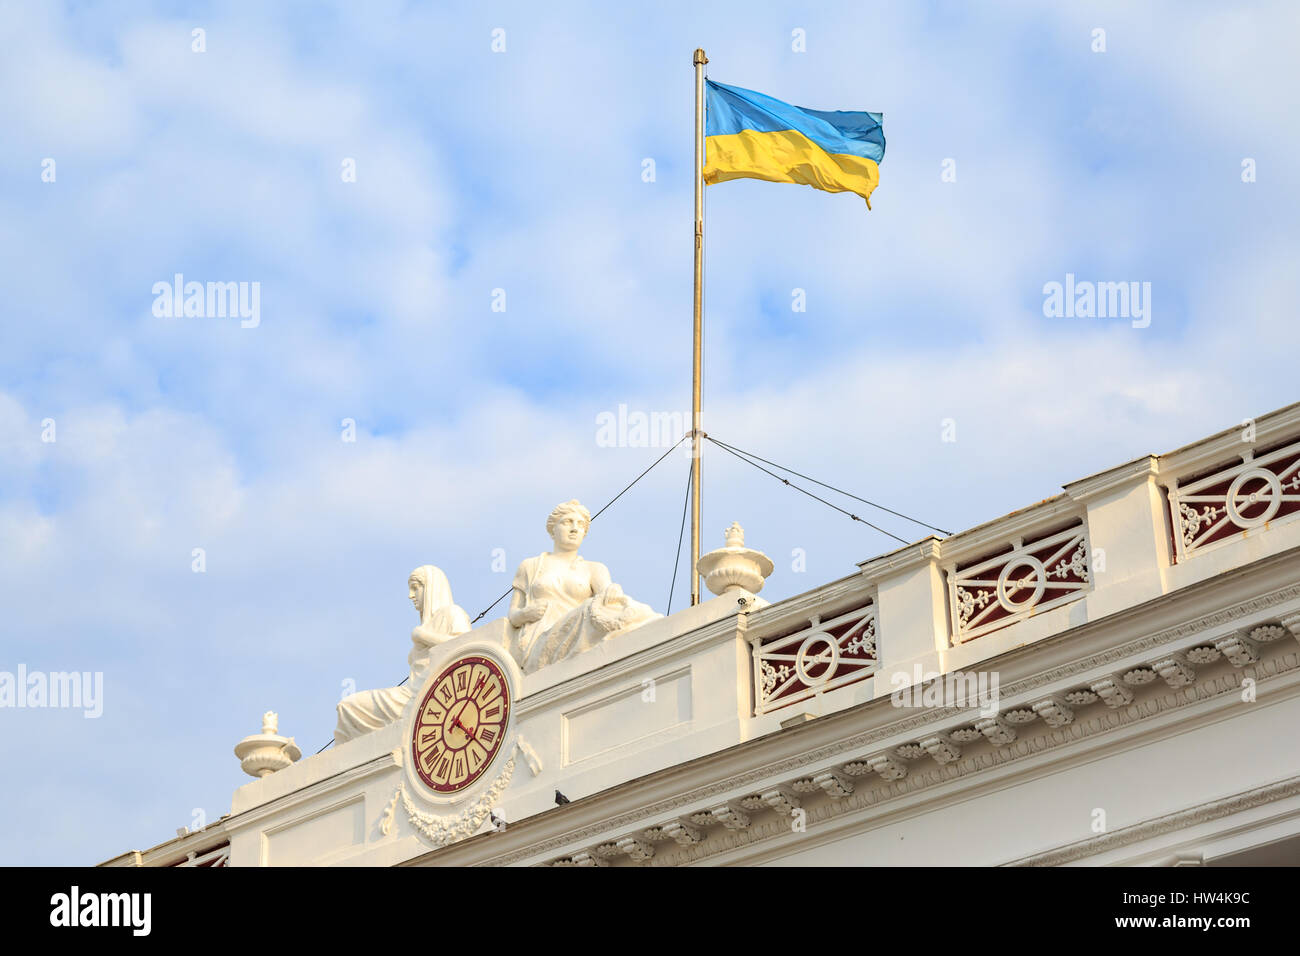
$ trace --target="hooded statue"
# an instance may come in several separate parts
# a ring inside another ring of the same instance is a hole
[[[444,573],[434,565],[422,565],[408,576],[408,594],[420,617],[420,624],[411,632],[412,648],[408,656],[409,674],[407,683],[396,687],[357,692],[344,698],[337,706],[338,720],[334,736],[335,743],[339,744],[397,721],[427,665],[432,647],[470,630],[470,622],[465,611],[453,603],[450,585]]]

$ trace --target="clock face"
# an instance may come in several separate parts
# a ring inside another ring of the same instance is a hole
[[[501,747],[506,733],[510,705],[509,684],[499,665],[486,656],[466,656],[452,663],[432,682],[417,711],[412,736],[412,756],[417,774],[428,787],[441,794],[454,794],[472,785],[491,764]]]

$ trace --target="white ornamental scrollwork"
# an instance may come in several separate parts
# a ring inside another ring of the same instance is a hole
[[[1076,577],[1085,582],[1089,581],[1089,570],[1087,566],[1087,555],[1082,543],[1070,557],[1067,561],[1063,559],[1048,574],[1053,577],[1066,578],[1070,576]]]
[[[850,641],[846,647],[846,652],[851,654],[857,652],[873,656],[876,654],[875,630],[876,625],[873,617],[861,631],[859,636]]]
[[[960,643],[1008,626],[1034,614],[1080,598],[1091,588],[1090,553],[1085,525],[1081,522],[1072,528],[1026,543],[1017,543],[1012,552],[1005,551],[971,566],[948,571],[954,641]]]
[[[1204,506],[1200,512],[1186,504],[1180,504],[1181,525],[1184,543],[1190,545],[1194,542],[1202,527],[1209,527],[1219,515],[1224,513],[1226,509]]]
[[[1179,560],[1184,560],[1208,547],[1234,539],[1241,533],[1257,530],[1276,520],[1300,514],[1300,442],[1256,456],[1248,452],[1237,462],[1184,484],[1174,480],[1169,483],[1167,493],[1179,533],[1174,536]]]
[[[806,628],[775,636],[751,639],[755,687],[757,691],[756,714],[763,714],[870,676],[877,667],[877,638],[875,604],[870,600],[864,605],[825,621],[814,617]]]
[[[779,668],[775,668],[767,660],[760,660],[761,674],[761,685],[764,693],[770,692],[778,682],[783,681],[789,676],[791,669],[788,665],[783,665]]]
[[[445,815],[424,811],[417,807],[406,791],[405,783],[399,785],[394,801],[386,813],[381,824],[381,830],[386,836],[391,830],[396,801],[400,799],[412,826],[437,849],[474,835],[481,828],[508,785],[515,769],[517,753],[512,751],[510,757],[499,774],[485,791],[459,814]]]
[[[990,592],[984,591],[974,594],[959,586],[957,591],[960,621],[964,624],[968,623],[971,617],[977,610],[982,610],[994,596]]]

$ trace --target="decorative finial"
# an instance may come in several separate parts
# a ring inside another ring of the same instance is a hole
[[[744,547],[744,532],[739,523],[734,521],[724,532],[725,547],[701,555],[697,565],[698,572],[704,576],[706,585],[713,594],[718,595],[743,590],[755,595],[761,590],[766,579],[774,570],[774,563],[764,553]]]
[[[302,757],[301,751],[292,737],[286,738],[278,735],[278,715],[272,711],[266,711],[262,719],[262,734],[247,736],[235,746],[234,753],[241,762],[241,768],[249,775],[260,778],[287,767]]]

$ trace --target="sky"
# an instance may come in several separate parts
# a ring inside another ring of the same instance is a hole
[[[1300,111],[1300,7],[1289,3],[918,3],[419,4],[375,1],[362,4],[0,3],[0,442],[0,671],[101,673],[103,710],[0,707],[0,864],[92,864],[222,816],[244,777],[231,750],[271,709],[308,754],[329,743],[341,695],[401,679],[415,616],[406,596],[407,573],[428,562],[447,572],[456,600],[474,618],[507,588],[519,560],[549,548],[544,519],[556,504],[576,496],[595,512],[668,449],[598,429],[601,417],[690,411],[694,47],[707,50],[709,77],[810,108],[881,111],[888,145],[870,212],[857,196],[748,180],[706,189],[705,428],[719,439],[953,532],[1057,494],[1062,484],[1149,453],[1164,452],[1296,400]],[[840,577],[898,544],[712,448],[703,459],[704,548],[716,547],[733,519],[777,565],[762,595],[775,601]],[[594,522],[583,549],[635,598],[666,611],[690,460],[676,451]],[[1149,288],[1147,319],[1048,316],[1044,287],[1067,278]],[[184,281],[257,283],[257,319],[160,315],[154,285]],[[850,509],[908,541],[927,529],[853,504]],[[683,568],[672,604],[689,599]]]

